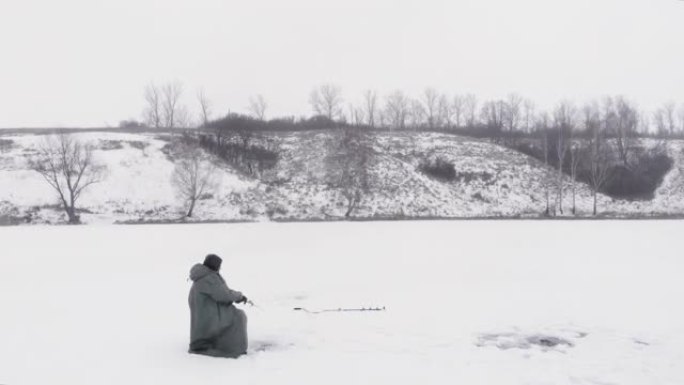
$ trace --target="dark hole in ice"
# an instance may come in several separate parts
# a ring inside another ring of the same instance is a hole
[[[552,336],[542,336],[536,335],[538,336],[531,336],[527,337],[527,341],[531,344],[538,345],[544,347],[555,347],[561,345],[565,345],[571,347],[574,345],[571,342],[564,339]]]

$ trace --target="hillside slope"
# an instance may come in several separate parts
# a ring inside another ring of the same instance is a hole
[[[515,151],[480,140],[443,134],[380,133],[376,135],[373,155],[370,160],[371,186],[353,215],[358,218],[398,218],[538,217],[545,209],[545,183],[550,186],[552,203],[556,195],[556,172],[534,159]],[[332,132],[303,132],[269,135],[266,139],[279,150],[280,158],[275,168],[258,178],[243,175],[219,160],[217,189],[200,201],[195,212],[195,221],[273,220],[321,220],[342,218],[346,210],[341,192],[327,185],[325,164],[326,147],[331,139]],[[164,149],[175,137],[148,133],[87,132],[75,134],[81,140],[96,145],[95,159],[108,168],[107,178],[85,192],[80,202],[82,220],[87,223],[172,221],[182,217],[183,204],[176,195],[170,181],[175,161]],[[40,135],[3,135],[0,150],[0,223],[9,224],[33,223],[62,223],[64,219],[53,192],[40,175],[29,169],[29,160],[45,137]],[[684,155],[681,142],[672,141],[667,149],[676,163],[650,202],[619,201],[600,195],[599,200],[600,210],[610,216],[675,215],[684,213]],[[420,162],[439,157],[454,164],[458,177],[454,182],[445,182],[422,173],[418,167]],[[579,215],[590,215],[592,206],[591,190],[585,184],[578,184],[576,200]],[[570,181],[565,177],[565,215],[572,206]]]

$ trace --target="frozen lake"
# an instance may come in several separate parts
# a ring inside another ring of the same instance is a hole
[[[122,226],[0,227],[0,269],[0,384],[186,384],[190,383],[309,384],[684,384],[684,260],[682,256],[682,222],[674,221],[611,222],[509,221],[443,221],[427,222]],[[237,360],[214,359],[186,354],[189,335],[188,270],[210,252],[224,257],[223,274],[230,287],[242,291],[259,306],[245,309],[249,318],[250,354]],[[295,307],[316,309],[385,306],[386,312],[308,314],[291,310]]]

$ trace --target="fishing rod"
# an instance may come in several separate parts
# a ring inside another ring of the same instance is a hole
[[[302,307],[296,307],[292,309],[295,311],[299,311],[311,314],[316,314],[338,312],[377,312],[386,311],[386,307],[385,306],[381,307],[372,307],[350,308],[336,308],[317,310],[310,310],[306,308]]]

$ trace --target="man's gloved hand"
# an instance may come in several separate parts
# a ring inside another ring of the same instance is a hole
[[[239,303],[246,304],[248,301],[247,297],[243,295],[242,298],[241,298],[235,303]]]

